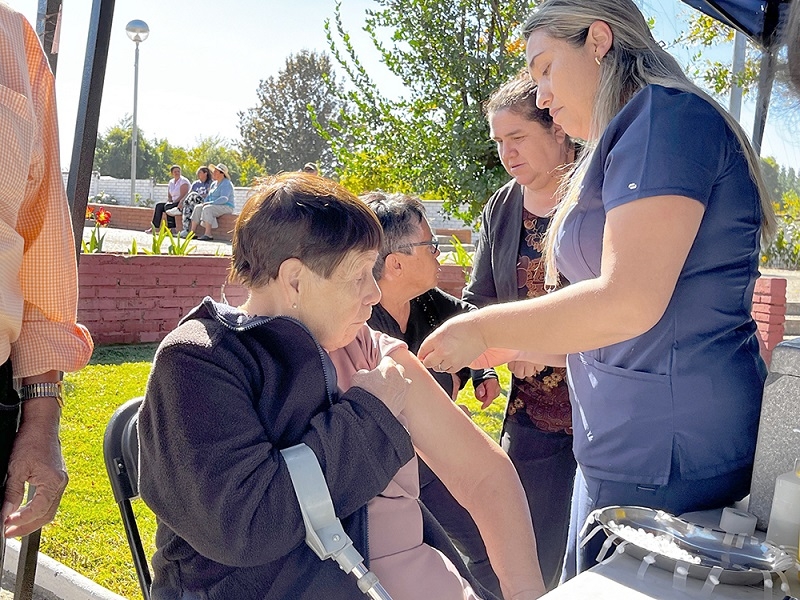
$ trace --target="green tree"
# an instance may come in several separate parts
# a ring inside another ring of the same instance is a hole
[[[194,172],[188,165],[188,153],[183,147],[171,145],[166,139],[154,141],[155,146],[155,150],[158,155],[162,171],[155,179],[166,180],[170,178],[169,168],[173,165],[180,166],[184,175],[191,180]]]
[[[119,178],[130,178],[131,172],[132,118],[127,114],[115,125],[111,127],[102,135],[98,136],[93,165],[94,170],[98,171],[103,175]],[[139,179],[153,178],[162,179],[163,175],[160,156],[153,143],[147,140],[143,132],[139,129],[137,139],[137,151],[136,172]]]
[[[329,140],[322,137],[314,127],[311,114],[323,127],[327,127],[330,120],[339,116],[345,105],[342,89],[333,72],[330,57],[325,53],[303,50],[295,55],[289,55],[284,66],[277,75],[261,81],[257,90],[257,105],[239,113],[242,153],[253,157],[267,172],[273,173],[285,170],[298,170],[307,162],[319,163],[325,172],[332,168],[332,155]],[[330,137],[335,137],[339,132],[333,132]]]
[[[696,82],[712,94],[721,99],[729,94],[732,86],[737,85],[742,88],[744,97],[755,94],[758,83],[762,50],[748,39],[747,43],[744,69],[737,73],[733,72],[732,61],[734,30],[707,15],[695,11],[689,16],[686,31],[670,44],[671,47],[682,46],[692,49],[693,53],[686,67],[687,74]],[[773,92],[771,112],[776,112],[786,117],[792,101],[785,66],[785,52],[777,52],[778,62]],[[708,58],[706,53],[711,49],[726,45],[730,47],[730,56],[723,59]]]
[[[368,11],[364,28],[388,69],[400,79],[408,91],[404,98],[387,98],[375,84],[360,61],[341,20],[341,3],[337,4],[333,21],[325,22],[329,46],[352,87],[345,95],[356,108],[325,129],[329,132],[341,181],[358,193],[377,186],[389,191],[412,191],[424,197],[444,199],[446,209],[471,223],[492,191],[509,178],[500,164],[481,108],[492,92],[524,67],[524,46],[518,35],[519,25],[533,5],[529,0],[478,2],[471,0],[376,0],[379,8]],[[388,43],[381,40],[382,31],[392,32]],[[334,137],[338,131],[348,131],[348,137]]]

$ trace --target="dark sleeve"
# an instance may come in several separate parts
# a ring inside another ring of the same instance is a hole
[[[664,195],[677,195],[692,198],[706,205],[725,159],[729,129],[722,116],[711,104],[696,94],[649,85],[629,102],[610,125],[601,144],[612,146],[605,157],[603,191],[603,203],[607,211],[626,203],[642,198]]]
[[[139,419],[141,467],[140,494],[161,520],[201,554],[219,563],[239,567],[254,566],[278,559],[303,543],[305,530],[286,465],[252,405],[258,391],[248,372],[254,366],[240,360],[238,367],[228,352],[183,343],[162,347],[157,356]],[[358,388],[353,388],[331,407],[312,418],[302,439],[315,453],[324,471],[338,516],[345,518],[382,491],[402,465],[415,453],[407,432],[378,399]]]
[[[462,299],[475,306],[481,307],[498,302],[492,265],[491,245],[489,238],[490,214],[491,208],[494,204],[495,195],[489,201],[482,212],[477,244],[475,250],[472,270],[469,282],[462,292]]]

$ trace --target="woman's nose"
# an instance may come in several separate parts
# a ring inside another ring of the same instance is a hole
[[[540,83],[539,83],[537,87],[536,100],[536,104],[539,109],[545,109],[549,107],[551,103],[552,97],[551,93],[549,91],[549,87]]]
[[[380,302],[381,296],[382,296],[381,291],[374,277],[370,275],[371,284],[370,284],[365,296],[365,304],[373,306]]]

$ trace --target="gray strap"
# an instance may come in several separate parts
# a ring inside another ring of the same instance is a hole
[[[304,522],[306,533],[305,541],[321,560],[332,559],[336,561],[345,573],[352,573],[357,577],[359,589],[376,600],[392,600],[378,581],[377,577],[363,566],[363,558],[353,545],[352,541],[345,532],[340,521],[336,516],[327,484],[316,456],[310,448],[302,443],[281,451],[289,472]]]

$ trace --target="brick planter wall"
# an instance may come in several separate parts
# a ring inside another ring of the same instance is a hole
[[[206,296],[221,300],[223,292],[231,305],[241,304],[246,299],[246,290],[239,285],[225,284],[230,258],[210,256],[128,256],[109,254],[83,254],[80,263],[80,296],[77,319],[89,329],[97,345],[124,343],[158,342],[176,326],[179,320]],[[786,279],[762,276],[756,283],[753,306],[753,316],[757,323],[765,361],[769,364],[774,347],[782,341],[786,308]],[[459,298],[465,285],[464,270],[459,265],[447,264],[441,266],[439,288]]]
[[[770,364],[772,352],[776,345],[783,340],[785,323],[786,307],[786,297],[787,281],[783,278],[763,276],[756,281],[754,293],[752,313],[758,327],[758,331],[762,344],[762,355],[766,363]]]
[[[80,296],[77,319],[89,329],[97,345],[124,343],[158,342],[176,326],[180,318],[208,295],[220,301],[230,261],[230,257],[196,256],[140,256],[132,257],[108,254],[87,254],[81,256],[79,271],[80,283]],[[230,304],[241,304],[246,297],[245,289],[237,285],[225,285],[224,292]]]
[[[111,220],[108,227],[112,228],[129,229],[139,231],[144,231],[151,227],[154,209],[150,207],[92,204],[90,206],[95,207],[95,211],[102,207],[108,210],[111,214]],[[230,241],[237,216],[235,213],[218,217],[219,227],[212,231],[212,236],[217,239]],[[177,226],[181,229],[181,217],[176,217]],[[199,236],[204,232],[199,229]]]

